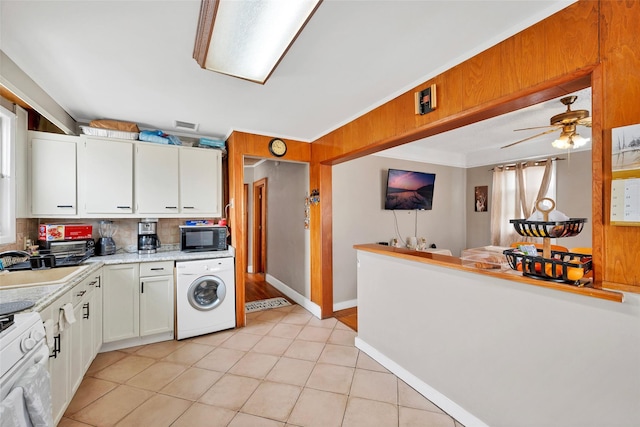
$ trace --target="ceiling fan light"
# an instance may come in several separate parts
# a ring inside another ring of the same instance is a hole
[[[562,133],[559,138],[553,141],[552,144],[553,147],[559,149],[566,149],[571,148],[572,145],[569,136],[568,136],[564,133]]]
[[[573,144],[573,148],[578,148],[583,146],[590,140],[589,138],[585,138],[576,133],[571,137]]]

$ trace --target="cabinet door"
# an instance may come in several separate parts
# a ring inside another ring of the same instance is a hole
[[[30,142],[31,210],[32,215],[39,216],[45,215],[60,216],[75,216],[77,212],[76,197],[76,140],[33,138]]]
[[[84,212],[88,214],[122,214],[133,213],[133,142],[112,140],[87,137],[81,147],[79,168],[82,178],[80,182],[82,199],[81,200]]]
[[[68,401],[71,398],[69,390],[69,350],[67,336],[67,331],[60,332],[58,327],[59,313],[61,308],[65,303],[70,302],[70,295],[68,292],[56,300],[40,314],[45,325],[51,324],[55,343],[54,348],[49,359],[49,370],[51,386],[52,390],[56,390],[51,395],[51,401],[54,424],[58,423],[62,417],[67,406]],[[46,321],[51,320],[51,323]]]
[[[82,303],[82,346],[81,344],[82,351],[82,376],[86,372],[93,360],[94,354],[94,329],[93,320],[96,314],[95,311],[96,305],[95,292],[91,291]]]
[[[199,216],[221,216],[221,197],[222,193],[221,164],[221,155],[219,150],[185,147],[180,149],[180,201],[181,213]]]
[[[93,332],[92,339],[93,337],[93,342],[92,359],[96,357],[94,356],[99,352],[102,345],[102,335],[103,321],[102,304],[103,304],[102,297],[102,275],[100,274],[94,278],[95,281],[93,294],[94,303],[91,310],[91,321]]]
[[[173,331],[174,319],[173,310],[174,306],[173,291],[173,276],[157,276],[155,277],[144,277],[140,279],[140,336],[144,336]]]
[[[139,269],[138,264],[123,264],[119,265],[111,265],[103,267],[103,342],[105,343],[139,336]]]
[[[179,186],[179,173],[178,147],[153,144],[137,143],[135,155],[135,186],[136,212],[142,214],[179,214],[178,196]]]
[[[83,352],[83,331],[86,322],[83,318],[83,304],[79,302],[74,308],[74,316],[76,320],[65,332],[68,332],[70,344],[70,355],[69,380],[71,396],[73,395],[79,386],[84,373]]]
[[[55,357],[51,357],[49,361],[49,368],[52,390],[56,390],[51,395],[51,399],[53,414],[54,424],[60,421],[73,395],[70,382],[70,365],[71,345],[70,335],[71,331],[67,330],[56,335],[59,341],[59,351]]]

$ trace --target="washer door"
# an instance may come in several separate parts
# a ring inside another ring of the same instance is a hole
[[[224,282],[219,277],[213,276],[202,276],[193,282],[190,286],[187,293],[188,300],[191,306],[196,309],[202,311],[207,311],[212,310],[219,306],[224,301],[226,294],[226,287]]]

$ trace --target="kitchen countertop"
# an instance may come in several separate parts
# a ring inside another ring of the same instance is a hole
[[[225,251],[187,252],[177,250],[169,251],[161,251],[154,254],[118,253],[112,255],[90,257],[85,263],[101,262],[106,265],[133,263],[151,262],[160,261],[183,261],[229,257],[235,257],[235,248],[229,245],[229,249]]]
[[[0,302],[30,301],[34,302],[35,306],[23,311],[42,311],[58,298],[75,286],[94,273],[102,267],[103,263],[83,263],[87,266],[71,277],[71,279],[65,282],[55,283],[39,286],[31,286],[20,288],[0,289]]]
[[[105,256],[97,256],[87,259],[82,265],[87,267],[76,274],[67,282],[49,284],[40,286],[32,286],[20,288],[0,289],[0,302],[33,301],[36,305],[24,311],[42,311],[57,299],[89,276],[97,271],[104,265],[151,262],[160,261],[185,261],[229,257],[235,256],[235,248],[230,246],[228,250],[224,251],[191,252],[173,251],[165,251],[152,254],[140,255],[136,253],[123,253]]]

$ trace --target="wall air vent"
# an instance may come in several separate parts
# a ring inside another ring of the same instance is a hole
[[[176,120],[174,123],[174,127],[177,129],[182,130],[193,131],[197,131],[198,129],[199,124]]]

